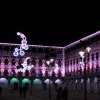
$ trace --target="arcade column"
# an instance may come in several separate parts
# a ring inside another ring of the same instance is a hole
[[[30,91],[30,95],[32,95],[33,85],[33,79],[31,79]]]
[[[8,86],[10,86],[10,78],[8,78]]]
[[[20,87],[22,84],[22,78],[20,78]]]

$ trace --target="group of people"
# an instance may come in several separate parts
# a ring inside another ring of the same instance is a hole
[[[56,90],[57,92],[57,97],[56,95],[57,100],[67,100],[68,96],[68,90],[66,86],[62,91],[62,87],[60,87]]]
[[[19,97],[24,97],[25,99],[26,95],[27,87],[25,86],[22,87],[21,85],[19,88],[19,95],[20,93]]]

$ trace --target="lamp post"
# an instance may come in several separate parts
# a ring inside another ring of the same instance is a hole
[[[50,69],[51,65],[51,64],[54,60],[55,59],[51,58],[46,61],[46,62],[49,68],[49,99],[51,99],[51,84],[50,75],[51,67]]]
[[[50,72],[52,69],[51,70],[51,65],[54,61],[54,57],[55,59],[56,57],[57,56],[55,52],[52,52],[46,55],[45,56],[47,66],[48,64],[49,72],[49,99],[51,99],[51,83],[50,76]]]
[[[88,64],[89,58],[89,53],[91,50],[91,48],[89,47],[87,47],[86,50],[82,51],[79,52],[79,56],[80,55],[82,59],[80,63],[82,66],[83,68],[84,66],[84,100],[87,100],[87,87],[86,82],[87,84],[86,79],[87,81],[86,76],[86,65]],[[86,62],[86,54],[88,54],[88,58]]]

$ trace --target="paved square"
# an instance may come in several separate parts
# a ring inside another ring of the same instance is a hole
[[[49,91],[47,90],[34,90],[32,93],[32,95],[30,95],[30,91],[27,91],[26,98],[21,97],[23,98],[19,97],[19,95],[18,91],[14,91],[12,94],[11,90],[7,90],[2,92],[2,97],[1,95],[0,100],[25,100],[23,99],[28,100],[56,100],[56,91],[54,90],[51,91],[51,99],[49,99]],[[83,96],[84,98],[84,93],[80,92],[69,92],[69,96],[68,100],[84,100],[84,99]],[[96,93],[87,93],[87,100],[100,100],[100,93],[94,94]]]

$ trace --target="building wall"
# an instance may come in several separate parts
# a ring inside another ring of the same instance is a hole
[[[67,85],[69,91],[73,91],[82,92],[84,91],[84,67],[81,66],[80,63],[81,60],[79,55],[79,51],[84,50],[84,48],[88,46],[91,47],[91,51],[88,56],[86,53],[85,56],[87,62],[88,60],[88,63],[86,65],[86,75],[87,81],[86,79],[87,90],[88,92],[92,92],[95,93],[100,92],[100,33],[99,31],[95,33],[74,42],[64,47],[45,46],[35,45],[29,45],[29,50],[25,51],[25,55],[23,56],[14,57],[13,54],[14,48],[20,46],[20,44],[0,43],[0,86],[1,84],[4,88],[8,88],[10,87],[13,91],[14,87],[14,86],[18,85],[18,87],[21,85],[25,83],[29,83],[29,89],[33,88],[36,89],[40,89],[38,88],[44,89],[48,89],[49,86],[48,82],[50,82],[51,80],[51,87],[55,89],[61,86],[63,87]],[[18,68],[16,67],[20,64],[18,63],[22,63],[26,57],[30,57],[29,65],[33,64],[34,66],[30,71],[29,69],[28,74],[24,74],[27,72],[24,72],[18,73]],[[51,52],[54,51],[57,55],[57,56],[54,61],[53,65],[52,65],[48,67],[46,64],[46,62],[45,55]],[[38,84],[34,84],[34,80],[38,80],[36,79],[40,79],[41,82]],[[14,80],[15,81],[11,82],[13,78]],[[57,65],[59,69],[58,71],[57,69]],[[24,82],[23,81],[23,80],[28,80]]]
[[[23,56],[14,57],[13,54],[14,49],[15,47],[19,47],[19,45],[13,44],[7,44],[1,43],[0,46],[0,78],[1,76],[0,81],[1,79],[0,84],[3,88],[7,88],[9,87],[13,90],[14,88],[14,83],[16,83],[15,85],[18,85],[18,89],[20,85],[24,83],[23,82],[22,79],[23,81],[26,77],[27,78],[30,80],[29,88],[32,85],[34,89],[43,88],[45,80],[49,78],[50,78],[51,82],[52,80],[54,84],[58,78],[60,81],[63,76],[63,64],[62,66],[63,58],[62,60],[63,53],[62,55],[63,48],[61,47],[53,47],[37,46],[29,46],[29,50],[25,51],[25,55]],[[27,72],[23,72],[19,73],[18,68],[19,63],[21,63],[21,65],[26,57],[30,57],[29,64],[30,65],[34,65],[34,67],[30,70],[28,70],[28,75],[24,74]],[[54,52],[58,55],[57,56],[54,62],[51,66],[48,67],[46,64],[46,62],[45,55],[49,53],[50,52],[52,51],[56,51]],[[41,84],[33,84],[35,79],[39,79],[41,80]],[[60,70],[56,70],[56,64],[58,65],[59,69]],[[11,81],[13,79],[14,79],[15,77],[15,79],[12,84]],[[8,82],[6,83],[5,84],[5,79]],[[46,73],[47,71],[48,75]],[[46,85],[47,87],[49,86],[47,85]],[[59,82],[58,83],[59,85]]]
[[[86,78],[87,91],[89,92],[93,92],[95,93],[100,92],[100,88],[99,84],[100,78],[100,32],[98,32],[98,34],[95,33],[91,36],[86,37],[82,39],[81,40],[80,42],[79,40],[76,42],[69,45],[71,46],[66,46],[65,51],[65,62],[66,79],[68,83],[69,92],[70,91],[83,91],[84,89],[84,67],[80,65],[81,58],[79,54],[80,51],[85,50],[86,47],[91,47],[91,50],[88,57],[88,53],[85,53],[86,67],[85,65],[86,69],[86,76],[87,80]],[[81,42],[82,40],[84,42]],[[73,88],[71,87],[72,85],[73,87]]]

